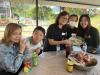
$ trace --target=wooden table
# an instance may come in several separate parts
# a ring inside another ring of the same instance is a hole
[[[46,52],[42,53],[39,57],[39,64],[36,68],[35,66],[30,73],[23,73],[23,72],[19,75],[100,75],[100,56],[96,55],[94,55],[98,60],[98,65],[91,70],[92,71],[87,72],[81,71],[74,69],[75,70],[71,73],[67,72],[66,69],[66,65],[65,64],[67,59],[65,57],[65,53],[62,51],[58,52],[60,53],[54,52]],[[97,73],[99,74],[96,74]]]

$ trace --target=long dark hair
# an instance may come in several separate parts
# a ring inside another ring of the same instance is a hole
[[[33,34],[36,30],[37,32],[38,30],[42,32],[44,35],[45,37],[45,29],[43,27],[39,26],[38,26],[33,30]]]
[[[84,14],[80,16],[78,24],[78,28],[82,28],[80,24],[81,21],[84,16],[86,18],[88,22],[88,26],[86,27],[90,27],[91,25],[91,23],[90,18],[88,14]]]
[[[56,18],[55,23],[53,24],[58,25],[59,25],[59,20],[61,16],[65,16],[70,14],[69,13],[65,11],[61,11],[63,12],[60,12]]]
[[[71,15],[70,15],[68,20],[69,22],[70,18],[75,17],[77,18],[76,21],[78,21],[78,16],[79,15],[73,14]]]
[[[80,33],[84,30],[85,35],[89,35],[89,29],[90,31],[91,23],[90,18],[88,14],[82,14],[79,19],[78,26],[78,33]],[[82,27],[80,23],[83,17],[85,17],[86,18],[88,22],[88,26],[84,29]]]

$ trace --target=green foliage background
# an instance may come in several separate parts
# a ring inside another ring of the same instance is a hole
[[[35,6],[31,5],[23,4],[25,5],[20,4],[16,4],[13,8],[12,6],[12,11],[15,15],[16,14],[20,17],[31,18],[35,20],[36,20],[36,10]],[[79,16],[82,14],[86,13],[90,15],[92,24],[94,26],[99,29],[97,30],[100,30],[100,15],[96,15],[95,11],[97,10],[93,9],[89,9],[88,11],[85,9],[71,8],[65,8],[65,10],[71,14],[77,14]],[[52,9],[53,8],[51,8],[47,6],[39,6],[38,10],[39,9],[38,15],[39,13],[38,19],[44,21],[45,22],[46,21],[50,21],[51,23],[54,22],[57,15],[57,14],[54,13]]]

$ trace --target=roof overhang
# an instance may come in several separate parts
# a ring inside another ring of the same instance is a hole
[[[79,8],[85,8],[83,9],[92,8],[99,8],[100,6],[100,0],[40,0],[39,3],[39,4],[43,5],[47,5],[58,6],[66,7]]]
[[[78,8],[82,8],[86,9],[87,8],[99,8],[100,6],[100,0],[38,0],[39,4],[41,5],[45,5],[56,6],[67,7]],[[15,5],[13,4],[20,3],[25,3],[32,4],[36,4],[36,1],[35,3],[36,0],[10,0],[13,7]]]

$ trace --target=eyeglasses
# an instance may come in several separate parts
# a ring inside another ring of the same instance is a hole
[[[68,20],[69,16],[67,14],[66,16],[62,16],[59,18],[63,19]]]

